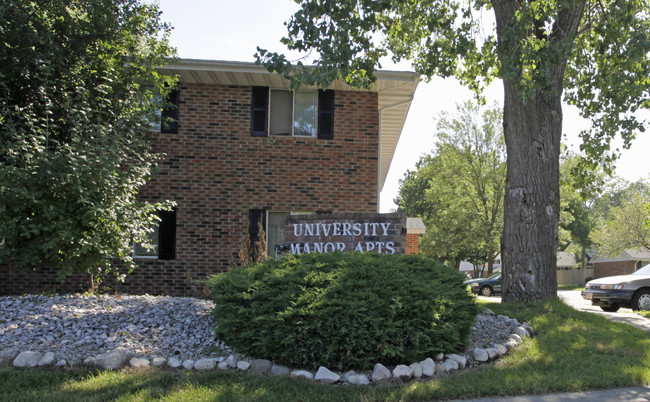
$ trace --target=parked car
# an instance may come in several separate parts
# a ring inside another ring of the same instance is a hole
[[[603,311],[612,312],[616,312],[622,307],[630,308],[634,310],[650,311],[650,263],[630,275],[626,275],[606,277],[595,279],[587,283],[584,291],[580,292],[583,298],[591,301],[592,305],[599,306]]]
[[[464,283],[470,286],[471,289],[474,294],[479,294],[483,296],[488,296],[488,297],[501,292],[501,272],[497,272],[485,278],[479,278],[465,281]]]

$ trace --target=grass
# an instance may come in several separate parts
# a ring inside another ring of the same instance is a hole
[[[637,311],[636,313],[647,318],[650,318],[650,311]]]
[[[269,378],[224,371],[197,372],[162,370],[130,370],[99,372],[47,369],[0,369],[0,400],[25,401],[98,401],[116,400],[131,401],[149,400],[186,401],[199,400],[222,401],[266,401],[289,400],[314,401],[378,401],[425,400],[495,396],[507,396],[569,391],[583,391],[650,384],[650,338],[647,333],[628,325],[610,322],[606,318],[592,314],[575,311],[558,300],[531,306],[515,304],[481,303],[495,312],[531,322],[539,335],[529,340],[496,363],[457,374],[404,385],[393,384],[365,387],[323,385],[289,378]]]

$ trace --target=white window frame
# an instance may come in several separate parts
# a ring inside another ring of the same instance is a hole
[[[266,211],[266,221],[265,219],[266,225],[265,230],[267,250],[266,249],[267,256],[273,258],[277,258],[275,249],[271,250],[271,246],[269,240],[269,233],[270,214],[274,214],[297,215],[314,215],[316,212],[302,211],[285,211],[279,210],[281,211]]]
[[[159,250],[158,249],[159,226],[159,221],[154,227],[152,232],[149,233],[149,237],[154,246],[154,250],[148,251],[140,246],[137,242],[133,241],[132,250],[132,258],[136,259],[158,259]]]
[[[287,135],[279,134],[274,134],[271,132],[271,128],[273,117],[273,91],[281,91],[290,92],[292,100],[291,121],[291,132],[289,136],[297,138],[318,138],[318,122],[319,102],[318,89],[310,90],[300,90],[296,91],[278,88],[269,88],[269,103],[267,120],[268,124],[268,135],[271,136],[281,137]],[[314,129],[312,135],[304,135],[296,134],[296,122],[295,118],[296,102],[296,92],[301,93],[311,93],[314,98]]]

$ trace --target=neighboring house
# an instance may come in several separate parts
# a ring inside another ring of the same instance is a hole
[[[565,251],[557,251],[557,270],[567,270],[575,268],[578,264],[575,258],[575,254]]]
[[[255,240],[259,236],[258,221],[265,230],[268,250],[271,254],[283,230],[282,223],[287,214],[330,212],[352,212],[375,213],[379,211],[379,194],[384,184],[397,143],[420,77],[414,72],[377,71],[377,81],[370,90],[355,90],[338,80],[327,89],[303,88],[296,92],[290,91],[284,78],[252,63],[197,60],[183,60],[179,63],[160,68],[164,74],[177,75],[180,80],[179,88],[170,98],[179,107],[162,113],[177,120],[172,124],[163,124],[162,129],[152,137],[154,150],[165,154],[155,177],[141,191],[141,199],[150,201],[173,200],[178,204],[174,211],[161,214],[162,222],[156,233],[159,247],[154,255],[135,248],[138,267],[120,286],[121,292],[181,295],[196,295],[203,291],[203,280],[208,276],[228,269],[237,261],[242,242],[248,235]],[[50,290],[56,285],[56,276],[52,272],[20,277],[11,272],[1,272],[0,294]],[[80,291],[79,277],[64,285],[56,287],[60,291]],[[416,234],[424,230],[421,220],[407,225],[407,233]]]
[[[591,261],[594,267],[594,278],[598,278],[619,275],[627,275],[650,263],[650,250],[646,249],[629,249],[624,251],[618,256],[614,257],[600,256],[595,256]]]
[[[590,262],[588,262],[586,267],[581,267],[579,262],[576,259],[574,253],[563,251],[559,251],[557,254],[557,281],[558,285],[583,285],[594,277],[594,269]]]

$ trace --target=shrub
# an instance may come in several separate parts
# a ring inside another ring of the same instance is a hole
[[[214,313],[219,321],[216,335],[239,352],[257,358],[263,358],[295,367],[317,367],[321,365],[336,369],[353,368],[367,369],[378,362],[385,364],[409,363],[422,360],[439,352],[457,351],[467,346],[477,309],[459,273],[440,263],[417,256],[383,255],[368,253],[333,253],[290,256],[243,267],[210,278],[209,283],[215,304]]]

